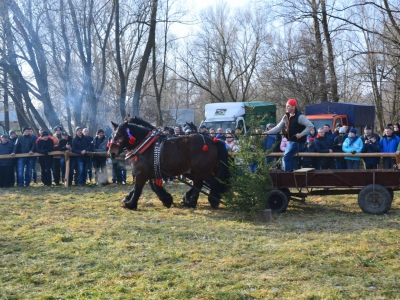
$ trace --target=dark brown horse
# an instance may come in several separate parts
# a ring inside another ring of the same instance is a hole
[[[220,202],[221,194],[226,190],[227,186],[224,182],[229,179],[228,154],[224,143],[214,140],[207,136],[196,134],[187,135],[168,139],[165,135],[153,132],[153,133],[159,141],[164,143],[160,155],[160,177],[165,177],[178,176],[190,172],[192,176],[193,184],[193,188],[187,192],[183,199],[185,206],[195,208],[197,204],[199,193],[203,185],[203,181],[207,182],[210,188],[210,193],[208,200],[213,208],[217,208]],[[133,165],[136,176],[134,188],[124,201],[124,207],[136,210],[139,198],[141,194],[144,184],[149,180],[153,190],[166,207],[170,207],[173,202],[172,196],[161,186],[155,185],[153,179],[161,179],[156,177],[156,169],[154,165],[155,157],[154,153],[155,149],[155,143],[152,143],[143,153],[137,154],[133,161]],[[114,127],[113,137],[109,149],[109,153],[113,158],[125,149],[129,151],[133,150],[145,140],[152,131],[144,127],[133,124],[126,121],[119,125],[112,123]]]

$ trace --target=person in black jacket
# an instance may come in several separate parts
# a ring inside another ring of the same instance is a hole
[[[64,151],[71,150],[72,148],[72,137],[69,136],[67,132],[63,131],[61,135],[62,137],[60,141],[59,140],[58,151]],[[60,165],[62,177],[62,181],[64,184],[65,178],[65,156],[62,156],[60,159]],[[73,173],[73,170],[69,171]]]
[[[335,137],[333,144],[333,152],[340,153],[344,153],[343,149],[342,148],[343,144],[347,137],[346,130],[345,128],[341,127],[340,127],[339,131],[339,135]],[[337,169],[347,169],[347,165],[345,160],[344,157],[335,157],[336,170]]]
[[[38,140],[37,145],[37,152],[46,155],[44,156],[40,156],[39,159],[39,163],[41,167],[41,178],[43,185],[47,186],[51,186],[52,180],[51,171],[53,163],[53,157],[52,155],[48,155],[48,153],[54,151],[54,144],[53,140],[49,138],[49,134],[46,130],[41,133],[41,138]]]
[[[32,178],[32,172],[33,166],[36,160],[36,157],[18,157],[17,178],[18,178],[17,183],[19,187],[23,187],[24,185],[27,187],[29,186]],[[20,153],[32,155],[35,151],[36,147],[36,138],[30,134],[30,127],[23,127],[23,135],[18,137],[14,146],[14,150],[11,154],[13,157],[16,153]]]
[[[326,134],[323,127],[318,129],[318,134],[315,139],[314,145],[315,149],[315,152],[324,153],[332,153],[333,151],[333,144],[332,140],[328,137],[326,137]],[[336,168],[335,163],[333,157],[318,157],[320,169],[334,169]]]
[[[106,160],[108,159],[105,157],[98,157],[94,156],[92,159],[93,164],[95,171],[95,184],[98,185],[104,185],[108,184],[108,178]],[[98,153],[107,151],[107,141],[104,130],[102,129],[98,129],[96,137],[93,140],[93,151]]]
[[[0,159],[0,188],[5,187],[9,187],[14,186],[14,163],[12,158],[10,159]],[[8,135],[4,134],[1,136],[0,147],[0,155],[4,155],[13,153],[14,146],[9,140],[9,139]]]
[[[86,182],[87,173],[89,160],[89,156],[86,155],[86,153],[92,151],[93,148],[92,139],[91,137],[85,136],[83,135],[82,128],[78,126],[76,129],[76,134],[72,141],[72,152],[81,155],[74,158],[71,162],[71,166],[70,170],[74,170],[75,165],[77,165],[78,169],[77,177],[79,186],[84,186]],[[69,185],[73,184],[72,183],[72,178],[73,172],[70,172],[69,177]]]

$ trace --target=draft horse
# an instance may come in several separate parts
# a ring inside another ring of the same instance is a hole
[[[200,191],[205,180],[211,189],[208,200],[213,209],[220,205],[221,193],[225,192],[228,186],[225,182],[229,180],[228,153],[224,143],[201,134],[194,134],[168,139],[165,135],[126,121],[119,125],[112,122],[114,131],[108,152],[114,158],[126,149],[129,156],[137,147],[141,147],[148,137],[154,135],[157,142],[153,142],[141,153],[137,153],[131,158],[136,176],[134,187],[123,202],[123,206],[129,209],[137,210],[138,201],[145,183],[149,180],[152,189],[165,206],[169,208],[173,203],[173,197],[160,185],[155,184],[154,180],[158,181],[162,178],[182,175],[191,171],[193,186],[183,197],[183,206],[194,208],[196,207]],[[155,145],[163,143],[161,152]],[[155,165],[155,161],[159,161],[158,169]],[[159,170],[157,179],[157,170]]]

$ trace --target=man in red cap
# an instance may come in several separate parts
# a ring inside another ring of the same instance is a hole
[[[298,153],[300,149],[303,149],[305,144],[307,135],[314,126],[297,108],[297,101],[294,99],[289,99],[286,104],[286,112],[281,121],[273,128],[267,131],[266,134],[277,134],[286,128],[286,136],[288,140],[287,146],[283,158],[283,166],[285,172],[289,172],[294,169],[298,168],[298,161],[293,157]]]

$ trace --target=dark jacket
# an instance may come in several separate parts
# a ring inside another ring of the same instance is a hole
[[[38,153],[45,154],[44,158],[43,156],[40,156],[39,158],[39,162],[42,163],[46,162],[48,164],[52,163],[53,159],[53,157],[52,155],[48,155],[48,152],[54,151],[54,144],[53,140],[49,137],[47,141],[43,140],[45,139],[40,139],[37,144],[37,148],[36,150]]]
[[[336,136],[333,142],[333,152],[340,153],[344,153],[342,146],[347,137],[344,135],[339,135],[337,136]],[[336,161],[340,162],[344,162],[344,157],[335,157]]]
[[[36,152],[47,155],[48,153],[49,152],[54,151],[54,143],[52,139],[50,137],[46,142],[44,139],[40,139],[37,144],[37,147]]]
[[[4,144],[1,141],[0,144],[0,155],[5,155],[13,153],[14,146],[10,141],[6,141],[8,142]],[[13,159],[11,158],[9,159],[0,159],[0,166],[13,166]]]
[[[81,154],[81,151],[85,150],[88,151],[92,151],[93,148],[92,139],[91,137],[82,135],[82,137],[81,138],[76,135],[73,139],[72,142],[72,152],[74,153]]]
[[[68,136],[68,139],[66,140],[62,139],[59,141],[58,150],[59,151],[65,151],[69,149],[66,148],[67,142],[71,147],[72,145],[72,137]]]
[[[330,152],[329,149],[333,149],[332,139],[331,141],[331,139],[326,137],[327,136],[322,137],[318,135],[315,140],[314,142],[315,152],[324,153],[328,153]]]
[[[24,153],[35,152],[36,146],[36,137],[29,135],[23,135],[18,137],[14,147],[14,153]]]
[[[287,121],[287,126],[286,130],[287,136],[288,141],[297,141],[303,143],[305,143],[307,138],[306,135],[302,137],[298,140],[295,136],[297,134],[302,132],[302,131],[307,127],[303,125],[298,123],[298,119],[301,114],[302,116],[302,114],[296,107],[294,116],[290,116],[289,112],[285,114]]]
[[[371,141],[368,143],[364,144],[362,151],[364,153],[379,153],[380,151],[380,147],[378,142],[372,143],[372,141]],[[374,165],[379,164],[380,158],[381,157],[364,157],[363,159],[366,164],[369,164]]]
[[[107,150],[107,144],[108,142],[106,137],[100,138],[97,135],[93,140],[93,151],[96,152],[106,152]],[[105,157],[99,157],[93,156],[93,160],[96,161],[106,161],[107,158]]]
[[[107,140],[105,136],[102,138],[100,138],[96,136],[93,140],[93,151],[96,152],[106,152],[107,150]]]

